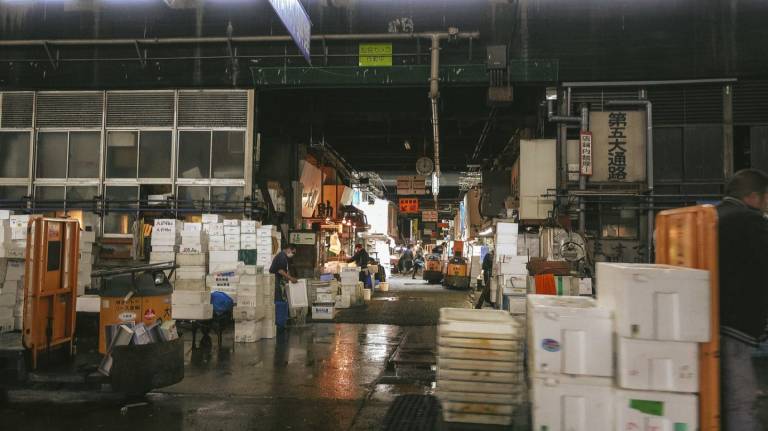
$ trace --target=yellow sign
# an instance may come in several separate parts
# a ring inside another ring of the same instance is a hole
[[[392,66],[392,61],[393,49],[391,43],[368,43],[368,44],[359,44],[359,66],[364,67],[387,67]]]

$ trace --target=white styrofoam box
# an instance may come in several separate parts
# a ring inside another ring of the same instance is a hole
[[[331,293],[317,293],[315,297],[316,302],[323,303],[330,303],[335,302],[336,295],[335,295]]]
[[[593,295],[594,290],[593,292],[592,279],[590,278],[581,278],[583,279],[579,279],[579,294],[582,295]]]
[[[150,254],[150,262],[174,262],[176,257],[175,252],[158,252],[152,251]]]
[[[0,295],[0,306],[15,306],[17,302],[17,292],[14,290],[8,290],[7,293],[4,289]]]
[[[553,376],[532,378],[531,397],[533,424],[532,430],[560,431],[605,431],[624,430],[633,428],[615,428],[613,419],[614,403],[614,391],[611,378]],[[644,427],[636,430],[646,430]]]
[[[211,262],[208,267],[209,269],[209,274],[230,273],[241,273],[243,266],[241,262]]]
[[[241,241],[240,237],[241,238],[240,234],[225,234],[224,236],[225,240],[225,244],[230,243],[240,243]]]
[[[632,391],[620,389],[615,389],[615,430],[631,430],[648,431],[652,430],[675,431],[693,431],[698,430],[698,399],[696,395],[664,392],[644,391]]]
[[[81,230],[79,240],[81,244],[83,243],[90,244],[94,243],[96,238],[95,231],[91,231]]]
[[[496,244],[495,248],[496,256],[515,256],[517,252],[517,242],[514,243]]]
[[[312,319],[317,320],[332,320],[335,316],[335,307],[332,305],[312,305]]]
[[[261,306],[244,306],[239,304],[233,308],[233,317],[235,321],[256,320],[263,320],[266,316],[266,312],[265,307]]]
[[[527,304],[527,298],[524,296],[509,296],[508,300],[509,302],[509,309],[508,311],[512,314],[526,314]]]
[[[257,255],[261,254],[266,255],[271,255],[272,253],[272,249],[271,244],[269,245],[259,245],[258,242],[256,247],[257,253]]]
[[[176,280],[199,280],[204,277],[206,273],[205,268],[202,268],[194,266],[183,266],[176,269]]]
[[[210,235],[208,238],[208,242],[209,246],[213,244],[224,244],[225,242],[225,236],[226,235],[223,234],[219,235]]]
[[[224,232],[225,236],[239,236],[241,232],[240,231],[240,227],[238,226],[231,226],[225,225],[224,228]]]
[[[255,243],[251,242],[241,242],[240,245],[240,250],[256,250],[257,246]]]
[[[224,226],[239,226],[240,224],[240,220],[238,219],[224,219],[223,222]]]
[[[240,321],[235,323],[234,340],[236,342],[256,342],[261,338],[262,330],[261,328],[262,322],[251,320],[247,320],[245,321]]]
[[[188,254],[184,254],[180,253],[176,255],[176,264],[180,266],[203,266],[207,265],[207,253]]]
[[[192,222],[185,222],[183,226],[183,232],[186,233],[194,233],[198,234],[202,232],[202,223]]]
[[[254,220],[241,220],[240,224],[241,232],[241,233],[254,234],[256,233],[257,229],[260,225],[260,223]]]
[[[224,243],[223,242],[221,243],[209,243],[208,246],[208,251],[225,251],[226,248]]]
[[[209,304],[191,305],[172,305],[172,318],[179,320],[205,320],[213,318],[213,311],[212,304],[208,303]]]
[[[203,232],[209,235],[209,239],[211,235],[212,236],[224,236],[224,227],[223,223],[211,223],[209,224],[203,224]]]
[[[240,237],[240,241],[243,242],[251,242],[256,243],[256,234],[254,233],[241,233]]]
[[[13,305],[9,306],[0,306],[0,320],[6,319],[10,319],[12,320],[14,316],[14,314],[15,302]]]
[[[101,301],[100,296],[96,295],[82,295],[77,298],[76,305],[76,311],[79,312],[100,313]]]
[[[252,283],[246,283],[242,282],[242,277],[241,281],[238,285],[237,289],[238,294],[242,295],[255,296],[260,294],[262,287],[256,284]]]
[[[612,330],[612,322],[610,310],[598,307],[596,301],[588,297],[579,297],[540,295],[528,295],[529,347],[530,370],[534,375],[547,374],[561,374],[613,377]]]
[[[238,255],[237,251],[210,251],[209,254],[209,262],[214,263],[229,263],[238,261]]]
[[[176,279],[173,284],[175,290],[203,291],[207,290],[207,287],[204,276],[194,280],[190,280]]]
[[[241,243],[226,243],[224,249],[227,251],[237,251],[241,249],[240,244]]]
[[[154,245],[154,244],[151,246],[152,252],[161,253],[174,253],[177,251],[177,247],[174,245]]]
[[[151,244],[153,248],[159,246],[173,246],[178,243],[177,238],[174,236],[165,237],[167,236],[153,236],[151,239]]]
[[[335,307],[341,309],[349,308],[350,307],[352,302],[351,300],[351,296],[346,294],[341,294],[343,295],[336,295],[335,298]]]
[[[693,342],[706,342],[710,340],[710,288],[708,271],[663,265],[611,263],[597,263],[598,301],[600,305],[615,312],[615,331],[619,336],[646,339]]]
[[[495,274],[528,274],[527,264],[529,259],[528,256],[503,256],[501,260],[497,261]]]
[[[183,222],[179,220],[173,219],[155,219],[154,224],[155,227],[162,226],[172,227],[175,229],[179,229],[183,228]]]
[[[216,214],[202,214],[201,216],[203,224],[220,223],[222,219],[220,215]]]
[[[240,306],[249,307],[258,307],[263,301],[256,295],[244,295],[238,294],[238,300],[237,304]]]
[[[247,275],[261,275],[263,272],[263,268],[256,265],[245,265],[244,268],[244,273]]]
[[[13,331],[15,327],[15,320],[12,316],[11,318],[8,318],[0,319],[0,333]]]
[[[9,210],[0,210],[0,220],[7,220],[9,219],[11,215],[11,211]]]
[[[257,245],[267,247],[267,246],[271,248],[272,244],[272,236],[259,236],[257,233],[256,241]]]
[[[440,308],[440,317],[439,333],[441,337],[478,338],[500,340],[520,340],[524,335],[519,323],[512,318],[508,312],[500,310],[491,310],[483,309],[479,310],[455,308]]]
[[[518,235],[518,223],[502,222],[496,222],[496,235]]]
[[[694,393],[699,391],[698,352],[698,343],[660,341],[635,339],[619,337],[617,344],[617,355],[618,359],[617,370],[619,387],[627,389]]]
[[[205,304],[210,303],[210,293],[203,291],[195,291],[181,290],[173,292],[172,297],[172,303],[174,307],[178,305],[194,305]]]
[[[518,240],[518,234],[497,234],[494,239],[495,244],[498,248],[498,245],[513,245],[517,246]]]
[[[262,338],[266,339],[270,339],[275,338],[276,334],[276,327],[275,323],[274,318],[262,321]]]

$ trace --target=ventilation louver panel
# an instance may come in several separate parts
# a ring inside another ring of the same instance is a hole
[[[32,127],[33,117],[34,97],[34,93],[29,92],[21,93],[10,92],[1,94],[2,104],[0,118],[0,127],[7,128],[28,128]]]
[[[178,127],[230,127],[243,128],[247,126],[248,100],[246,91],[185,91],[179,92]]]
[[[654,87],[648,90],[648,94],[649,98],[652,103],[654,125],[681,125],[685,123],[684,91],[681,87]]]
[[[707,85],[705,86],[688,86],[684,87],[678,86],[656,87],[649,90],[649,98],[653,104],[653,118],[654,124],[663,125],[706,124],[717,124],[723,122],[723,106],[722,87],[718,85]]]
[[[768,81],[740,81],[735,84],[733,99],[733,119],[735,124],[764,124],[768,123]]]
[[[150,92],[131,91],[127,92],[107,92],[107,127],[173,127],[175,97],[173,92]]]
[[[605,107],[605,103],[612,100],[637,100],[639,97],[638,89],[630,88],[608,88],[604,89],[598,88],[576,88],[572,90],[571,98],[572,110],[572,115],[578,115],[581,103],[588,103],[590,111],[606,111],[613,108]]]
[[[62,92],[60,93],[38,93],[36,107],[36,126],[40,128],[93,128],[102,126],[103,104],[103,92]]]

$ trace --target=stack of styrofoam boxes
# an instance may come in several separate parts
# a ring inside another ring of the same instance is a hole
[[[437,396],[441,401],[444,421],[504,425],[511,425],[526,397],[524,370],[524,330],[510,313],[498,310],[480,310],[444,308],[440,310],[440,322],[438,332],[438,349]]]
[[[256,228],[257,256],[256,264],[265,268],[270,268],[274,255],[273,250],[273,242],[274,238],[280,239],[275,225],[264,225]]]
[[[81,296],[85,294],[86,289],[90,289],[92,281],[91,274],[94,261],[93,250],[93,245],[95,241],[95,233],[93,230],[87,231],[80,231],[79,244],[78,279],[77,287],[78,291],[76,295]]]
[[[339,292],[339,286],[335,281],[327,282],[313,280],[309,283],[312,297],[312,318],[316,320],[331,320],[335,317],[336,307],[336,299]]]
[[[236,251],[240,250],[240,227],[239,220],[235,219],[228,219],[223,222],[224,227],[225,249],[227,251]]]
[[[237,294],[241,276],[245,270],[245,266],[241,264],[238,259],[238,250],[212,251],[209,251],[209,269],[206,278],[206,284],[212,291],[225,293],[231,297],[233,301],[238,302]]]
[[[263,274],[249,274],[247,273],[240,276],[240,281],[237,288],[237,305],[233,311],[233,315],[235,322],[235,333],[234,337],[236,342],[254,342],[261,339],[264,331],[262,327],[267,313],[266,300],[265,302]],[[252,272],[251,268],[256,269],[256,266],[246,266],[248,272]]]
[[[28,226],[30,215],[9,215],[9,222],[11,233],[11,240],[5,244],[5,249],[6,257],[12,259],[19,259],[23,260],[25,256]]]
[[[240,250],[258,250],[257,233],[257,229],[261,224],[254,220],[242,220],[240,223]],[[271,254],[271,241],[270,244],[270,250],[269,254]]]
[[[502,309],[507,296],[509,304],[507,310],[513,314],[524,315],[526,308],[525,296],[527,292],[526,285],[528,272],[526,266],[528,260],[527,256],[518,256],[518,224],[509,222],[498,221],[496,225],[496,230],[494,239],[495,245],[495,256],[491,289],[491,299]]]
[[[203,230],[207,237],[209,251],[225,251],[225,246],[224,225],[221,221],[221,216],[214,214],[202,214]]]
[[[699,390],[698,343],[709,341],[711,336],[710,319],[710,285],[708,271],[661,265],[598,263],[597,268],[597,281],[598,303],[613,312],[617,351],[616,425],[615,429],[647,429],[698,430],[697,394]]]
[[[527,298],[528,304],[528,370],[531,383],[531,397],[533,412],[533,430],[561,431],[572,430],[613,431],[612,401],[613,397],[613,371],[612,323],[610,310],[598,307],[593,298],[529,294]]]
[[[178,248],[181,232],[183,228],[183,222],[173,219],[155,219],[152,231],[151,242],[150,263],[161,263],[174,262]],[[171,274],[169,269],[166,274]]]
[[[348,308],[353,304],[357,304],[357,294],[359,279],[359,275],[360,269],[357,267],[350,266],[341,268],[340,274],[341,284],[340,295],[337,295],[335,299],[335,307],[339,309]]]
[[[13,329],[18,330],[23,330],[24,300],[24,290],[25,252],[26,248],[29,219],[34,216],[26,215],[8,215],[8,222],[10,229],[10,241],[6,241],[4,249],[5,254],[8,258],[6,266],[3,290],[7,296],[5,301],[10,301],[11,297],[15,295],[15,305],[10,322],[7,319],[0,323],[0,331]],[[4,232],[6,238],[8,232]]]
[[[275,337],[277,329],[276,324],[275,294],[274,285],[275,287],[275,275],[267,272],[261,275],[262,285],[261,289],[264,299],[264,305],[266,312],[264,323],[262,325],[262,338],[270,339]],[[262,267],[254,266],[257,270]]]
[[[25,264],[23,260],[13,259],[2,259],[2,270],[4,273],[4,279],[0,293],[0,332],[4,332],[12,330],[21,330],[23,326],[24,302],[24,278]]]
[[[187,222],[183,226],[179,251],[176,255],[176,265],[174,285],[175,289],[172,298],[172,314],[175,319],[190,320],[203,320],[212,318],[213,312],[210,300],[210,294],[205,283],[205,279],[207,271],[207,245],[206,236],[202,229],[202,224]]]

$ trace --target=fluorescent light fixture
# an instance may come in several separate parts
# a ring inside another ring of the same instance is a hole
[[[493,233],[493,228],[491,227],[489,227],[484,230],[478,233],[478,236],[487,236]]]
[[[411,145],[409,141],[407,140],[405,140],[403,145],[406,150],[411,150]]]

